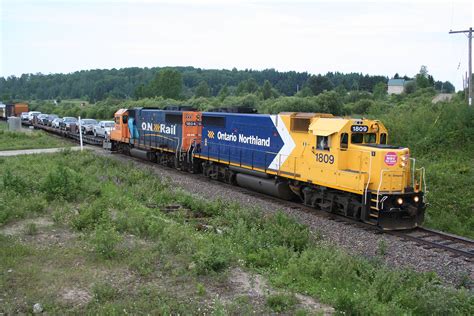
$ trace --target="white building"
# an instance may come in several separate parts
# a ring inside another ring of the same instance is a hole
[[[399,94],[403,93],[404,89],[404,87],[407,81],[403,79],[389,79],[388,84],[388,89],[387,93],[390,94]]]

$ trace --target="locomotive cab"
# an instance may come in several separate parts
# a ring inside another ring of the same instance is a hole
[[[346,128],[347,133],[340,133],[341,145],[341,151],[348,152],[350,158],[341,163],[340,167],[346,167],[353,168],[358,165],[367,175],[366,183],[363,194],[363,205],[360,218],[368,222],[375,223],[384,229],[399,229],[416,227],[422,223],[426,206],[422,188],[424,184],[424,168],[416,169],[415,159],[410,158],[409,148],[388,145],[388,132],[381,122],[375,120],[355,119]],[[364,163],[356,162],[359,155]]]

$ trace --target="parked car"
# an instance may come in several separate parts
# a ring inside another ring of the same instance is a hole
[[[111,134],[110,133],[114,126],[114,121],[101,121],[96,125],[94,126],[93,131],[94,136],[106,137]]]
[[[77,124],[78,122],[78,120],[74,117],[64,117],[61,123],[60,124],[60,128],[67,131],[71,129],[71,124]]]
[[[22,121],[28,121],[28,116],[29,112],[22,112],[20,116]]]
[[[59,118],[54,119],[51,123],[51,126],[54,128],[60,128],[61,123],[63,120],[64,119],[57,117]]]
[[[86,135],[89,134],[93,134],[93,127],[99,123],[94,119],[81,119],[80,124],[81,122],[81,125],[82,133]]]
[[[31,123],[33,123],[34,118],[35,118],[40,114],[42,113],[38,111],[31,111],[29,112],[28,113],[28,121]]]
[[[50,114],[39,114],[37,117],[37,124],[42,125],[46,125],[47,119],[49,115]]]
[[[52,123],[54,119],[58,118],[58,115],[53,114],[49,114],[51,115],[47,115],[49,116],[47,117],[45,125],[50,126],[52,126]]]

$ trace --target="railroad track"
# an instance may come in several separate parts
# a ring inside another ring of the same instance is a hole
[[[408,241],[412,241],[419,244],[423,247],[429,249],[438,248],[450,252],[453,257],[462,257],[468,261],[474,261],[474,240],[450,234],[443,232],[422,227],[419,227],[415,229],[403,231],[389,231],[387,233],[401,238]]]
[[[414,229],[401,231],[384,231],[373,225],[347,218],[337,214],[330,213],[313,208],[297,202],[288,201],[244,188],[220,182],[220,185],[227,186],[233,190],[267,201],[280,204],[285,207],[304,212],[320,217],[339,222],[345,225],[351,225],[378,234],[385,233],[399,238],[406,241],[414,242],[427,249],[440,249],[451,253],[452,257],[461,257],[470,262],[474,262],[474,240],[422,227]],[[40,125],[35,127],[60,136],[69,138],[79,142],[79,135]],[[83,135],[83,142],[93,145],[102,146],[103,138]],[[162,166],[155,163],[129,156],[132,159],[153,167]],[[190,176],[194,176],[205,181],[215,182],[216,180],[205,178],[198,175],[190,174]]]

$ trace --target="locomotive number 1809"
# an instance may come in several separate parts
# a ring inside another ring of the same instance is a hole
[[[368,126],[364,125],[352,125],[351,128],[351,132],[355,132],[366,133],[368,132]]]
[[[333,164],[335,159],[334,160],[334,156],[330,154],[325,154],[319,153],[315,155],[318,162],[325,163]]]

